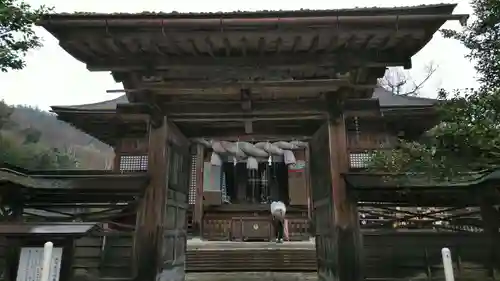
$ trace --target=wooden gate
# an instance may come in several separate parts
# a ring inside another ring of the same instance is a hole
[[[334,251],[334,247],[335,243],[333,233],[334,233],[333,224],[327,222],[333,222],[333,200],[329,153],[329,142],[328,127],[325,125],[316,132],[310,143],[310,170],[312,191],[313,223],[316,234],[315,238],[319,280],[333,280],[336,271],[335,267],[336,263]]]
[[[134,252],[137,278],[141,280],[172,281],[179,281],[184,280],[185,254],[187,234],[186,217],[188,206],[190,154],[187,141],[173,124],[169,123],[164,115],[162,119],[150,123],[149,134],[148,163],[149,184],[146,188],[137,213],[136,231],[134,241]]]
[[[338,119],[329,119],[327,123],[315,133],[310,143],[311,161],[311,181],[314,225],[316,233],[316,246],[318,270],[318,279],[326,281],[334,280],[347,281],[356,281],[362,279],[362,264],[360,251],[362,247],[356,203],[346,189],[345,183],[342,174],[348,170],[347,147],[347,141],[345,131],[345,125],[342,115]]]
[[[174,280],[171,276],[184,276],[186,256],[187,236],[187,230],[186,219],[188,208],[190,165],[191,158],[189,152],[189,146],[182,147],[172,143],[169,146],[168,152],[169,162],[168,183],[166,209],[166,216],[163,228],[163,264],[162,273],[167,273],[160,280]]]
[[[186,260],[187,230],[186,219],[188,207],[190,164],[191,158],[189,154],[189,148],[170,143],[167,151],[169,160],[167,198],[165,214],[165,220],[163,226],[163,242],[162,259],[163,263],[160,280],[174,280],[176,276],[184,276],[184,271]]]

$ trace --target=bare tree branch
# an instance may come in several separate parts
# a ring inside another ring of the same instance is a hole
[[[407,96],[414,95],[418,95],[419,92],[435,73],[438,67],[432,62],[431,62],[425,66],[425,76],[422,80],[418,82],[413,79],[411,73],[402,69],[398,68],[392,68],[387,70],[383,78],[379,79],[378,85],[397,95],[403,95]]]

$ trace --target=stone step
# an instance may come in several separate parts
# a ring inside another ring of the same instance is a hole
[[[202,273],[190,273],[186,274],[186,281],[316,281],[318,280],[316,272],[204,272]]]
[[[189,250],[187,253],[187,259],[186,270],[189,272],[203,272],[226,271],[250,271],[254,272],[267,271],[283,271],[306,272],[316,271],[317,268],[315,251],[304,249],[274,249],[270,250],[258,249],[251,250],[247,249],[231,250]]]

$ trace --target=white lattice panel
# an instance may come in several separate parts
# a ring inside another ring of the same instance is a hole
[[[196,187],[197,177],[196,173],[197,167],[196,163],[197,157],[196,155],[192,155],[191,158],[192,162],[191,163],[191,178],[189,190],[189,204],[190,204],[194,205],[196,200]]]
[[[362,152],[364,153],[350,153],[350,168],[366,168],[370,159],[370,154],[368,153]]]
[[[128,155],[125,155],[120,157],[120,171],[129,172],[134,172],[147,171],[148,163],[148,156],[146,155],[136,155],[132,156]]]

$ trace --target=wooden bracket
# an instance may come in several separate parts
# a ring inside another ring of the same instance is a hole
[[[327,105],[326,110],[329,115],[333,117],[337,117],[342,115],[344,110],[344,100],[343,94],[339,95],[338,93],[334,93],[330,92],[325,94],[326,103]]]
[[[150,104],[149,107],[149,111],[151,126],[156,129],[162,126],[164,121],[163,116],[159,107],[155,104]]]
[[[147,100],[147,110],[150,117],[151,126],[154,128],[158,128],[162,126],[164,121],[164,117],[165,115],[158,104],[158,103],[155,97],[152,93],[147,93],[149,94]]]
[[[243,111],[246,112],[252,112],[252,108],[251,93],[249,89],[243,89],[240,91],[241,99],[241,106]],[[253,122],[250,120],[248,120],[244,122],[245,129],[245,133],[248,134],[252,134],[253,132]]]

